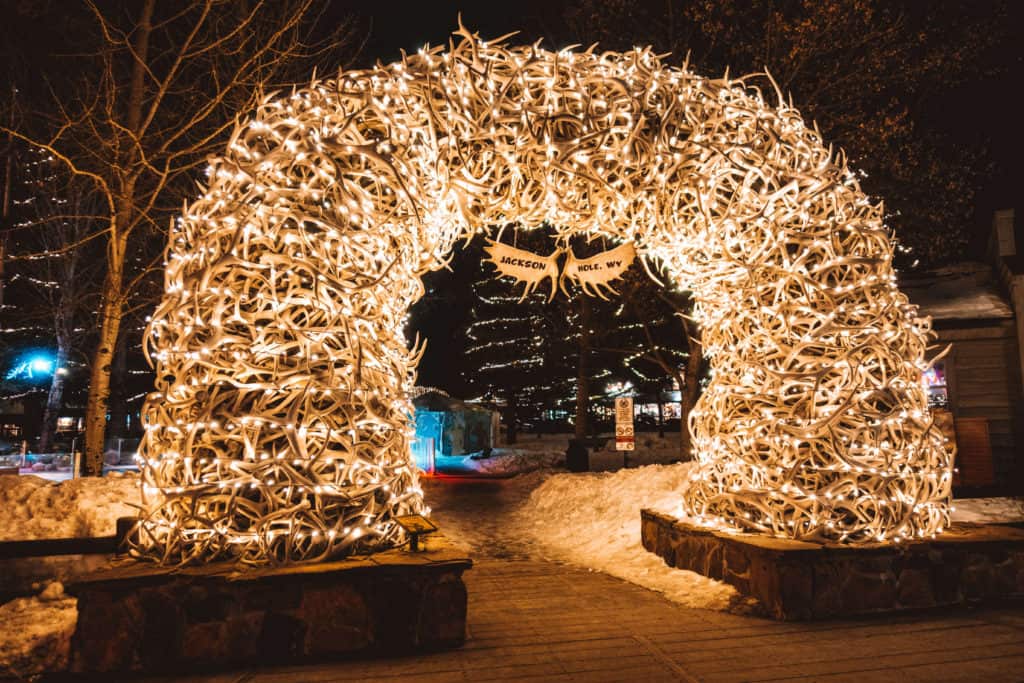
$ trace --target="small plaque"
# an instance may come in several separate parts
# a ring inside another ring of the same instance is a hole
[[[438,527],[429,519],[419,514],[396,516],[393,520],[408,533],[419,535],[426,535],[438,531]]]

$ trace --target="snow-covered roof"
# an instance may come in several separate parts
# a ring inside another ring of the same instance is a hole
[[[923,273],[906,275],[901,281],[900,286],[913,303],[919,306],[921,314],[930,316],[935,320],[1006,319],[1013,318],[1013,311],[1009,303],[1000,291],[989,266],[983,263],[965,262]]]

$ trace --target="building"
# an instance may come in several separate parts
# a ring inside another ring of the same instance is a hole
[[[924,315],[931,315],[937,336],[935,352],[944,354],[925,375],[936,418],[958,445],[958,484],[967,487],[992,487],[1009,492],[1024,491],[1024,355],[1024,272],[1020,269],[1024,260],[1016,253],[1013,210],[996,212],[988,262],[966,262],[905,278],[900,285]]]
[[[415,412],[415,439],[412,445],[413,456],[419,468],[432,473],[437,457],[463,456],[486,451],[494,447],[500,427],[498,413],[452,398],[442,391],[431,388],[416,387],[413,393],[413,401]]]

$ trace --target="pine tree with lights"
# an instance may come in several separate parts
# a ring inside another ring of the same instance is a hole
[[[476,295],[465,330],[465,350],[467,369],[462,374],[474,398],[500,407],[509,443],[513,443],[522,424],[542,420],[545,410],[566,408],[573,395],[574,347],[577,332],[573,332],[571,312],[560,297],[548,302],[548,291],[535,291],[523,299],[515,284],[507,278],[497,278],[492,267],[480,262],[472,287]],[[543,250],[548,243],[541,233],[520,231],[515,238],[520,247]]]

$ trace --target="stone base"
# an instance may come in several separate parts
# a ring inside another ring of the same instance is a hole
[[[177,671],[360,655],[396,654],[461,646],[465,637],[467,594],[461,575],[472,562],[453,550],[441,536],[433,535],[422,553],[395,550],[333,562],[272,568],[247,568],[232,564],[216,564],[173,571],[129,560],[75,580],[66,590],[78,598],[78,622],[71,646],[70,670],[76,673],[122,671]]]
[[[1024,530],[994,525],[954,525],[937,539],[905,543],[852,546],[830,543],[813,543],[748,534],[733,534],[694,526],[657,512],[642,510],[642,540],[645,549],[662,557],[670,566],[692,571],[734,585],[739,591],[757,598],[770,616],[783,620],[800,620],[955,605],[984,600],[1024,597]]]

